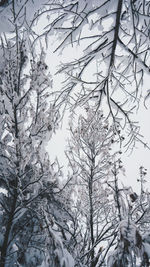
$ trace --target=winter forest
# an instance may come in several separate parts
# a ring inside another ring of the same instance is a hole
[[[150,0],[0,0],[0,267],[145,267],[150,266],[150,188],[148,184],[148,171],[145,166],[139,164],[135,181],[135,187],[131,186],[132,177],[125,178],[129,168],[123,161],[141,148],[147,153],[150,147],[142,127],[142,122],[137,115],[143,111],[148,117],[150,91],[149,87],[150,75]],[[54,158],[56,147],[51,145],[59,130],[65,142],[64,161],[59,161],[59,156]]]

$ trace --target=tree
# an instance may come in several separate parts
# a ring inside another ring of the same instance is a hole
[[[115,168],[114,177],[115,179],[111,186],[113,188],[115,195],[115,199],[120,216],[120,221],[118,225],[117,234],[117,242],[113,252],[108,257],[107,266],[112,267],[136,266],[140,267],[149,266],[150,251],[149,240],[149,229],[150,225],[149,216],[149,206],[148,202],[149,196],[149,192],[146,190],[145,192],[144,183],[147,181],[143,178],[146,174],[146,170],[142,167],[140,167],[140,179],[138,179],[141,183],[141,191],[139,195],[134,192],[131,187],[127,187],[119,188],[116,182],[118,180],[117,175],[118,177],[118,171],[116,167]]]
[[[2,57],[1,64],[0,101],[0,121],[1,125],[0,132],[0,186],[1,190],[0,197],[0,220],[1,224],[0,235],[0,267],[23,266],[69,266],[73,266],[73,260],[68,251],[64,248],[60,227],[56,227],[55,221],[63,214],[64,205],[62,205],[59,199],[59,192],[60,190],[58,178],[61,174],[61,170],[58,164],[50,162],[48,154],[45,150],[45,145],[50,139],[53,133],[58,126],[59,112],[52,103],[51,94],[52,79],[48,71],[48,67],[44,60],[45,55],[42,49],[36,53],[36,50],[32,47],[32,43],[27,31],[20,23],[19,17],[22,22],[22,11],[25,7],[24,4],[21,10],[16,6],[13,0],[11,4],[12,18],[12,25],[13,31],[11,36],[3,35],[1,38],[0,49]],[[57,209],[57,218],[54,211],[52,208],[54,205]],[[69,219],[64,217],[64,224]],[[51,220],[55,215],[55,219],[52,224]]]
[[[71,131],[71,138],[67,152],[67,156],[69,160],[69,164],[72,170],[73,176],[71,183],[73,183],[73,189],[74,193],[73,196],[76,200],[75,210],[79,210],[80,214],[79,219],[79,227],[82,228],[81,233],[83,238],[80,242],[80,253],[80,257],[85,265],[91,267],[100,266],[100,259],[104,256],[107,249],[107,246],[111,239],[111,235],[114,229],[115,222],[117,217],[113,215],[113,207],[114,209],[112,194],[112,190],[107,184],[112,177],[113,158],[117,158],[120,152],[120,151],[111,153],[112,146],[118,141],[118,134],[114,128],[109,126],[108,120],[103,115],[101,111],[95,111],[95,109],[87,105],[86,110],[86,116],[81,115],[78,120],[77,125],[73,126],[72,123],[70,127]],[[103,242],[106,242],[106,248],[102,249]],[[120,131],[118,127],[118,131],[120,135]]]
[[[94,267],[107,266],[113,267],[128,266],[149,266],[149,229],[150,225],[149,216],[149,192],[144,189],[146,170],[140,166],[140,179],[137,180],[141,183],[141,191],[139,195],[129,186],[122,185],[121,181],[118,177],[120,173],[125,171],[120,157],[122,152],[117,149],[117,142],[120,142],[116,128],[110,127],[108,121],[101,111],[95,111],[95,108],[91,107],[87,104],[85,114],[80,115],[77,124],[70,122],[71,138],[68,144],[67,156],[69,161],[69,165],[72,171],[69,177],[71,177],[70,184],[72,192],[72,197],[75,203],[72,208],[74,212],[77,222],[77,230],[75,250],[76,266],[80,266],[78,262],[86,266]],[[119,136],[122,136],[122,141],[124,139],[118,126]],[[109,253],[113,249],[113,253]]]
[[[149,32],[149,2],[119,0],[115,2],[111,0],[105,1],[69,1],[51,1],[47,2],[44,9],[39,10],[42,2],[38,0],[36,8],[33,1],[12,1],[0,1],[0,21],[7,20],[4,30],[5,34],[1,34],[0,49],[0,97],[0,189],[0,220],[2,227],[0,231],[0,267],[23,266],[67,267],[82,266],[96,267],[105,266],[134,266],[140,261],[141,266],[149,266],[149,258],[149,228],[149,193],[144,191],[144,170],[142,166],[140,175],[141,191],[139,197],[131,188],[119,187],[118,170],[122,169],[120,159],[116,160],[120,152],[114,154],[110,149],[117,140],[121,144],[124,138],[119,128],[130,127],[129,136],[126,140],[126,146],[138,138],[138,128],[132,120],[133,103],[138,104],[141,96],[142,82],[149,68],[149,44],[148,40]],[[60,186],[59,179],[62,175],[60,166],[56,162],[51,165],[45,146],[58,126],[58,122],[62,116],[58,110],[66,101],[70,102],[72,108],[86,104],[86,117],[80,116],[77,127],[70,126],[73,137],[67,155],[73,173],[65,185]],[[56,47],[55,52],[77,47],[79,53],[61,64],[61,68],[58,72],[66,75],[66,79],[60,95],[51,93],[52,78],[48,72],[43,45],[43,35],[48,44],[48,36],[54,32],[59,34],[59,43],[55,42]],[[46,13],[48,21],[47,27],[41,35],[36,33],[36,24]],[[69,199],[70,190],[75,193],[74,198]],[[110,248],[114,251],[105,262]],[[95,109],[89,106],[94,99]],[[102,113],[100,109],[109,108]],[[108,119],[102,114],[107,113]],[[108,121],[113,123],[110,128]],[[77,202],[73,207],[73,200]],[[123,56],[121,49],[125,52]]]
[[[42,139],[51,135],[54,123],[52,123],[53,117],[52,106],[46,106],[46,99],[48,96],[46,92],[49,82],[48,77],[45,72],[46,67],[41,54],[41,59],[35,63],[34,59],[31,63],[31,69],[29,75],[25,73],[25,66],[27,59],[26,45],[24,37],[17,36],[20,40],[13,42],[8,41],[1,43],[1,49],[3,49],[5,63],[2,75],[1,94],[1,157],[0,163],[1,169],[1,187],[7,191],[6,195],[1,192],[2,218],[2,235],[3,237],[1,249],[1,266],[14,266],[11,254],[14,255],[19,250],[24,248],[17,248],[18,239],[22,234],[25,238],[26,228],[34,234],[34,224],[37,225],[36,211],[38,213],[38,208],[33,212],[38,198],[42,192],[51,188],[54,182],[51,176],[51,166],[44,152],[44,162],[41,161],[43,145]],[[49,177],[51,180],[50,186],[46,188],[47,181],[44,187],[44,180]],[[27,236],[25,242],[30,244],[31,236]],[[33,95],[35,95],[36,103],[32,101]],[[23,227],[24,233],[21,232]],[[43,114],[45,117],[43,121]]]
[[[61,95],[65,97],[70,96],[69,100],[75,107],[91,99],[95,99],[95,105],[102,108],[105,101],[109,109],[108,113],[112,118],[114,122],[119,122],[123,128],[126,124],[127,130],[130,134],[127,143],[140,138],[139,134],[139,128],[134,121],[132,114],[135,108],[138,107],[142,95],[146,96],[148,92],[141,91],[144,79],[149,72],[149,41],[148,37],[149,13],[149,1],[127,1],[121,0],[115,1],[98,1],[94,0],[90,1],[85,0],[81,1],[76,0],[72,1],[59,1],[55,3],[50,1],[43,12],[39,13],[39,17],[46,14],[48,18],[45,32],[45,36],[53,35],[58,36],[58,41],[56,44],[55,52],[60,51],[60,55],[70,48],[70,55],[69,59],[61,62],[61,66],[59,72],[66,75],[65,85],[62,87]]]

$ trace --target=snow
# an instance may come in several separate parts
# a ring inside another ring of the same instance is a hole
[[[40,108],[36,110],[36,104],[31,105],[30,110],[28,109],[28,117],[25,116],[26,112],[22,111],[22,117],[19,122],[20,132],[20,144],[18,140],[14,144],[20,145],[22,155],[22,161],[20,164],[23,172],[28,163],[34,165],[34,163],[41,169],[40,161],[43,165],[42,168],[46,174],[43,176],[43,180],[38,183],[38,186],[32,185],[25,198],[29,200],[31,195],[38,195],[39,191],[43,186],[42,182],[48,178],[47,172],[51,180],[57,180],[58,175],[57,175],[51,170],[49,158],[45,152],[45,148],[57,126],[55,110],[48,103],[48,101],[41,101],[49,97],[48,92],[44,95],[40,95]],[[90,142],[89,146],[92,146],[93,140],[105,143],[105,147],[99,150],[97,154],[98,156],[103,151],[103,161],[100,159],[97,163],[99,167],[101,163],[103,163],[101,168],[107,167],[105,159],[109,157],[109,152],[108,145],[105,134],[101,133],[99,127],[95,128],[95,133],[91,132],[87,135],[87,129],[90,127],[85,127],[84,121],[80,116],[81,122],[79,128],[81,132],[81,137],[86,141]],[[60,233],[51,228],[50,222],[48,222],[50,226],[49,231],[55,246],[54,250],[55,256],[59,258],[60,266],[72,267],[75,265],[74,260],[62,241]],[[33,67],[31,75],[31,86],[35,93],[41,94],[41,85],[45,79],[45,85],[51,87],[52,85],[52,78],[48,79],[45,70],[47,67],[42,57],[42,60],[33,62],[32,67]],[[124,220],[119,224],[120,238],[127,238],[130,244],[136,245],[136,236],[137,230],[136,226],[132,221]],[[7,97],[2,97],[5,103],[6,119],[10,119],[13,118],[13,107],[12,103],[15,105],[18,103],[19,99],[16,93],[11,95],[11,86],[5,81],[1,89],[5,93],[6,88],[13,99],[11,103]],[[12,17],[10,6],[4,8],[0,7],[0,18],[1,32],[10,33],[14,28],[8,19]],[[36,4],[32,1],[28,1],[26,7],[26,18],[27,24],[30,24],[33,15],[41,6],[44,1],[40,1],[36,0]],[[40,256],[38,250],[31,249],[26,255],[28,267],[34,265],[38,266]],[[98,31],[102,31],[109,30],[115,20],[111,17],[107,22],[104,19],[99,26]],[[85,34],[84,29],[89,34],[89,27],[95,34],[94,27],[94,16],[89,19],[89,26],[86,20],[82,30],[83,30],[82,34]],[[23,13],[25,9],[19,10],[23,2],[24,1],[18,1],[16,8],[17,13],[20,10],[20,15],[16,21],[18,25],[22,24]],[[31,120],[31,127],[30,140],[28,140],[29,132],[25,137],[24,130],[24,119],[27,119],[26,124]],[[144,235],[144,249],[150,257],[150,248],[149,235]],[[22,208],[20,212],[16,213],[14,217],[14,224],[24,216],[26,209]],[[3,145],[7,146],[13,139],[11,134],[6,134],[2,139]],[[83,169],[83,178],[86,178],[86,159],[81,152],[81,164]],[[2,50],[0,50],[0,73],[6,67],[4,63]],[[100,53],[94,52],[92,54],[92,46],[85,51],[91,55],[94,55],[96,60],[100,59]],[[99,202],[102,206],[107,200],[107,195],[101,190],[101,198]],[[85,11],[88,12],[88,9],[95,8],[97,1],[90,1]],[[13,151],[8,152],[4,147],[3,152],[8,158],[10,154],[13,158]],[[81,0],[79,3],[78,10],[82,10],[86,2]],[[76,154],[80,154],[79,149],[75,144],[70,150],[74,149]],[[116,249],[109,261],[109,265],[112,265],[113,259],[111,259],[117,255]],[[91,78],[88,74],[89,68],[86,74],[84,71],[84,77],[93,79],[93,74],[91,70]],[[79,142],[80,137],[78,132],[74,132],[74,138]],[[39,175],[38,170],[33,177],[28,177],[33,181]],[[79,188],[79,193],[82,193],[81,202],[87,200],[82,192]],[[18,200],[23,201],[22,192],[18,190],[19,194]],[[84,214],[88,210],[87,206],[82,203]],[[90,92],[91,88],[85,89],[81,81],[79,81],[81,87],[89,92]],[[107,14],[107,9],[104,8],[100,10],[102,14]],[[76,41],[80,30],[78,29],[74,37]],[[6,165],[7,161],[3,159],[1,161],[1,165]],[[12,69],[16,69],[15,60],[12,63]],[[0,233],[0,242],[1,244],[4,236]],[[70,73],[76,69],[70,65]],[[75,172],[76,172],[75,160],[72,164]],[[113,39],[113,31],[109,36],[110,40]],[[19,108],[21,109],[26,103],[22,102]],[[67,14],[66,18],[69,20],[73,18]],[[68,0],[67,3],[72,4],[76,2]],[[87,117],[88,117],[92,120],[91,114],[89,112]],[[103,176],[107,177],[111,171],[111,167],[109,172]],[[98,179],[101,175],[97,174],[94,178]],[[123,201],[119,200],[123,210]],[[18,249],[14,242],[13,249]],[[44,131],[39,130],[42,124]],[[6,52],[6,57],[9,61],[9,56]],[[72,82],[76,82],[76,80],[73,76]],[[108,47],[106,47],[106,54],[108,53]],[[103,66],[100,61],[99,64],[103,69]],[[6,168],[2,167],[7,170],[10,165],[6,166]],[[77,175],[74,175],[75,180],[77,180]],[[63,25],[67,25],[67,19]],[[33,166],[33,170],[36,170],[36,166]],[[17,56],[13,53],[12,53],[13,57]],[[128,64],[128,60],[123,62]],[[41,265],[45,267],[45,262]],[[109,8],[111,12],[113,7]],[[128,197],[128,193],[126,193],[126,198]],[[76,70],[75,74],[79,75]],[[54,188],[53,192],[58,189]],[[32,115],[33,117],[33,122],[31,119]],[[8,126],[12,124],[8,122]],[[118,73],[116,76],[119,79]],[[79,24],[79,17],[77,21]],[[33,93],[32,97],[35,99]],[[84,101],[88,99],[85,97]],[[45,114],[49,111],[48,115]],[[55,214],[58,216],[57,211]],[[87,154],[90,154],[88,150]],[[16,168],[16,174],[18,171]],[[95,47],[96,50],[97,45]],[[102,59],[104,61],[103,56]]]
[[[146,243],[142,244],[144,245],[144,250],[147,254],[150,259],[150,244]]]
[[[73,257],[71,255],[64,246],[58,232],[52,229],[51,227],[46,213],[44,211],[46,223],[48,227],[48,231],[50,234],[52,239],[53,239],[55,250],[54,248],[54,252],[55,258],[56,256],[59,261],[60,267],[74,267],[75,264],[74,261]]]
[[[24,20],[24,14],[26,14],[26,19],[27,25],[30,25],[31,21],[32,21],[34,16],[39,9],[43,7],[43,6],[46,2],[46,0],[38,0],[34,1],[18,0],[20,1],[15,1],[15,10],[16,14],[19,13],[18,19],[17,23],[21,26]],[[0,34],[3,33],[10,33],[14,30],[14,26],[11,20],[13,21],[12,7],[11,3],[7,6],[1,6],[0,9]],[[24,6],[24,8],[21,7]],[[36,1],[36,5],[35,3]]]

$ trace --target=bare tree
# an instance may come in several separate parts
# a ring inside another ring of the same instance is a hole
[[[149,192],[144,189],[146,171],[142,166],[140,169],[140,179],[137,180],[141,183],[141,192],[138,196],[130,186],[123,186],[119,177],[121,170],[124,174],[124,169],[123,164],[120,158],[121,151],[119,150],[115,153],[113,146],[117,146],[118,136],[115,128],[109,126],[108,122],[101,111],[95,112],[95,108],[92,108],[87,105],[85,115],[80,115],[77,124],[70,122],[71,138],[69,141],[69,146],[67,152],[67,156],[69,161],[69,165],[72,169],[70,185],[72,191],[74,203],[71,210],[78,211],[77,226],[77,232],[75,249],[76,253],[75,258],[77,267],[79,265],[78,258],[83,265],[92,267],[109,266],[148,266],[149,262],[149,228],[150,224],[149,217]],[[113,253],[109,253],[113,249]]]
[[[62,58],[61,66],[59,72],[66,75],[65,83],[62,88],[61,95],[64,99],[68,98],[72,105],[80,105],[91,99],[95,99],[95,104],[97,108],[102,107],[104,102],[109,108],[109,112],[114,122],[119,122],[123,128],[126,126],[129,132],[130,138],[126,141],[130,143],[134,140],[138,139],[139,127],[134,121],[132,114],[140,102],[141,96],[146,96],[142,89],[143,81],[149,72],[149,1],[127,1],[121,0],[115,1],[98,1],[94,0],[90,1],[67,1],[50,2],[46,6],[45,10],[37,15],[37,17],[48,15],[48,21],[43,35],[47,37],[55,33],[56,38],[58,33],[58,40],[56,44],[55,52],[62,52],[70,51],[70,57],[65,59],[65,64]]]
[[[140,167],[140,179],[138,179],[141,183],[141,191],[139,195],[133,191],[131,187],[124,187],[120,188],[118,185],[118,171],[115,165],[114,172],[114,180],[110,185],[114,192],[114,198],[118,212],[120,220],[117,230],[117,240],[116,245],[113,252],[108,257],[107,266],[111,267],[137,266],[143,267],[149,266],[149,260],[150,256],[149,252],[150,250],[149,241],[149,229],[150,225],[149,216],[149,209],[148,205],[149,193],[147,190],[145,192],[145,186],[144,186],[146,171],[143,167]]]
[[[0,235],[0,267],[23,266],[50,266],[49,259],[51,255],[55,266],[56,261],[64,266],[71,266],[70,260],[71,256],[64,247],[61,238],[57,232],[61,233],[55,222],[63,213],[63,206],[59,199],[59,176],[61,176],[61,169],[57,163],[50,164],[49,156],[45,149],[45,145],[50,139],[53,133],[58,126],[59,112],[52,103],[51,94],[52,79],[44,59],[45,55],[42,48],[36,55],[36,50],[31,47],[31,40],[26,30],[23,26],[21,28],[19,17],[22,21],[22,16],[13,0],[10,5],[12,14],[12,25],[13,31],[11,36],[5,34],[1,36],[0,48],[1,60],[0,67],[1,71],[0,92],[0,183],[1,192],[0,193],[0,220],[1,224]],[[52,224],[55,213],[52,207],[57,207],[57,216]],[[49,254],[52,250],[52,255]]]
[[[73,197],[76,203],[74,209],[79,211],[80,215],[78,219],[79,223],[79,227],[81,229],[82,240],[79,245],[78,252],[80,248],[80,257],[85,265],[90,267],[99,266],[100,259],[103,258],[108,247],[107,246],[111,239],[111,233],[112,235],[112,240],[114,238],[113,234],[115,222],[117,223],[121,215],[113,214],[114,205],[112,188],[108,186],[108,182],[112,179],[112,174],[113,158],[119,156],[120,151],[111,153],[112,146],[116,144],[118,137],[115,128],[109,126],[107,119],[105,119],[102,112],[100,111],[95,112],[94,108],[87,106],[85,116],[81,115],[76,126],[72,125],[70,126],[71,132],[71,138],[67,152],[67,156],[69,160],[69,164],[72,170],[73,174],[71,182],[72,183]],[[102,249],[104,241],[106,247]]]
[[[0,187],[2,191],[0,195],[0,220],[2,227],[0,231],[0,267],[23,266],[61,266],[65,267],[80,266],[105,266],[107,256],[110,249],[116,245],[113,256],[108,258],[108,263],[111,267],[117,264],[136,264],[139,257],[142,265],[148,266],[148,256],[149,236],[146,232],[149,228],[149,193],[144,191],[144,168],[141,168],[141,193],[138,197],[132,190],[119,187],[118,172],[120,165],[113,164],[114,153],[109,149],[118,140],[121,144],[123,140],[119,126],[129,128],[129,138],[126,145],[137,139],[139,129],[132,120],[132,110],[139,104],[143,80],[149,72],[149,11],[150,5],[148,1],[114,1],[79,1],[50,1],[45,4],[45,8],[35,14],[34,19],[30,21],[27,10],[30,1],[12,1],[0,1],[1,12],[8,9],[8,15],[11,35],[1,34],[0,53],[1,59],[0,70],[0,125]],[[80,116],[77,127],[71,129],[73,140],[70,144],[70,150],[66,153],[74,175],[60,189],[59,180],[61,169],[57,163],[56,171],[44,149],[46,144],[58,125],[60,114],[57,107],[69,100],[72,108],[83,105],[90,100],[94,101],[95,108],[91,108],[87,103],[87,117]],[[60,93],[54,102],[51,92],[52,80],[45,62],[45,55],[41,42],[39,46],[41,51],[36,54],[35,42],[44,36],[48,42],[48,35],[55,33],[59,33],[59,42],[54,52],[77,48],[79,53],[61,64],[59,72],[65,74],[66,79]],[[47,27],[41,36],[36,33],[35,23],[46,15],[48,19]],[[67,201],[71,190],[68,186],[70,182],[78,196],[82,196],[73,207]],[[110,128],[103,114],[99,109],[108,107],[108,114],[114,123]]]

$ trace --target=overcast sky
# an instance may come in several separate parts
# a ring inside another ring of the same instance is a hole
[[[150,189],[150,150],[141,143],[137,141],[134,148],[131,152],[130,148],[126,153],[122,155],[122,159],[124,166],[126,170],[126,176],[121,176],[123,183],[127,185],[131,185],[135,191],[139,192],[140,184],[136,182],[139,177],[139,167],[144,166],[147,170],[147,177],[148,182],[144,185]],[[66,139],[67,141],[69,131],[68,130],[68,113],[64,117],[63,122],[62,129],[57,130],[56,134],[54,134],[47,148],[48,152],[49,150],[50,157],[52,161],[57,157],[60,162],[60,165],[64,166],[64,174],[67,175],[67,165],[68,163],[64,151],[67,145]],[[139,124],[141,128],[140,132],[144,137],[141,139],[150,146],[150,117],[149,119],[150,109],[148,108],[150,105],[150,99],[146,101],[147,108],[143,106],[144,99],[141,99],[141,103],[139,108],[135,113],[134,117],[135,121],[139,121]],[[46,60],[51,72],[53,76],[53,88],[58,90],[62,87],[60,76],[55,75],[60,60],[58,56],[53,53],[53,47],[49,44]],[[144,91],[146,91],[150,88],[149,81],[149,77],[147,76],[144,81],[143,88]],[[69,48],[66,55],[65,53],[64,57],[66,62],[67,59],[72,57],[72,50],[69,55]]]
[[[150,188],[150,165],[149,161],[150,157],[150,151],[141,144],[137,143],[131,155],[129,150],[122,157],[123,161],[126,171],[126,177],[123,178],[125,184],[132,185],[137,191],[138,189],[137,179],[139,175],[139,167],[142,165],[148,169],[147,180],[149,181],[146,185]],[[64,117],[62,129],[58,130],[56,134],[54,134],[47,148],[49,152],[51,161],[53,161],[57,155],[60,162],[60,165],[64,166],[64,171],[66,175],[67,171],[67,161],[65,157],[64,151],[66,146],[66,140],[68,136],[68,117],[67,115]],[[49,37],[49,46],[47,52],[46,50],[47,55],[46,59],[51,72],[53,76],[53,80],[54,90],[57,90],[61,88],[61,84],[60,77],[54,75],[57,69],[58,64],[60,63],[60,59],[57,54],[53,54],[53,47],[52,43],[54,43],[55,37],[53,40]],[[141,127],[141,132],[144,136],[144,141],[150,145],[150,125],[149,118],[150,110],[143,107],[142,102],[140,108],[135,115],[135,120],[138,121]],[[7,18],[7,11],[5,8],[4,12],[1,12],[0,21],[0,31],[8,32],[11,28],[10,23]],[[148,76],[145,79],[143,86],[143,90],[146,91],[150,88],[150,80]],[[75,54],[72,55],[72,51],[67,50],[64,54],[64,60],[66,61],[73,56],[75,59]],[[30,12],[26,12],[29,14],[34,13],[34,5],[28,6]],[[42,20],[38,25],[42,28],[45,22]],[[111,21],[105,22],[105,27],[109,27]],[[147,101],[147,106],[150,106],[150,100]],[[78,53],[78,50],[74,51],[74,52]],[[38,0],[37,3],[41,3]]]

